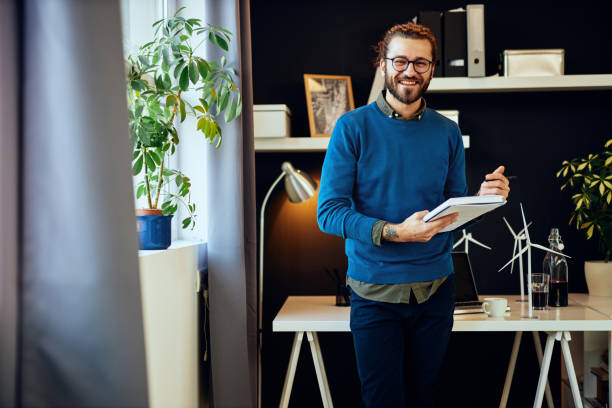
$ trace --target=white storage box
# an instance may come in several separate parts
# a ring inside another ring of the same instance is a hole
[[[281,104],[269,104],[265,105],[254,105],[254,136],[257,138],[267,138],[290,137],[290,117],[291,113],[287,105]]]
[[[536,49],[532,50],[504,50],[504,76],[549,76],[564,75],[564,49]]]
[[[458,124],[459,124],[459,111],[457,110],[437,110],[437,114],[438,113],[453,121]]]

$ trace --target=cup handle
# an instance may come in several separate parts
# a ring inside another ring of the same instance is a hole
[[[489,305],[488,302],[484,302],[482,305],[483,310],[486,314],[490,314],[490,310],[487,310],[487,306]]]

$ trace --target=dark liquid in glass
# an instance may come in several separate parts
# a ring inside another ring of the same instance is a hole
[[[532,307],[538,309],[545,309],[547,305],[547,296],[548,292],[540,291],[532,291]]]
[[[560,281],[550,280],[550,287],[549,298],[548,302],[549,306],[559,307],[568,306],[568,281]]]

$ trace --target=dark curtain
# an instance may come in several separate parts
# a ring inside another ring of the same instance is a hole
[[[0,407],[13,407],[16,403],[16,372],[18,304],[17,280],[18,274],[18,177],[18,103],[18,86],[19,82],[18,67],[18,37],[16,20],[18,16],[14,1],[0,0],[0,62],[0,133],[0,189],[2,199],[0,199],[0,359]]]
[[[243,101],[242,116],[237,120],[222,127],[224,138],[220,150],[207,149],[207,195],[209,214],[208,247],[212,382],[213,405],[218,408],[243,407],[252,407],[256,406],[257,380],[257,357],[256,236],[254,146],[252,108],[252,75],[249,0],[226,1],[220,0],[205,0],[205,21],[225,28],[234,33],[227,64],[235,67],[239,74]],[[205,55],[209,58],[219,59],[218,49],[209,46]]]
[[[2,406],[79,406],[140,407],[148,405],[144,342],[138,262],[124,78],[119,2],[95,0],[0,0],[0,23],[2,114],[2,180],[13,174],[3,189],[3,195],[19,186],[18,205],[2,202],[2,236],[2,255],[9,253],[9,261],[3,261],[1,274],[2,300]],[[19,142],[19,169],[14,173],[15,159],[4,161]],[[16,37],[20,39],[20,59],[14,58]],[[13,224],[18,211],[21,217],[17,233]],[[17,342],[11,348],[11,338],[16,334]],[[17,267],[13,254],[19,254]],[[16,297],[18,308],[12,307]]]

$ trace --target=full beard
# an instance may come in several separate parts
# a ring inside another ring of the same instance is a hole
[[[385,87],[396,99],[405,104],[410,104],[420,99],[427,89],[429,85],[430,81],[429,79],[422,81],[418,79],[414,78],[393,78],[389,75],[385,75]],[[415,80],[419,85],[415,86],[414,92],[412,91],[405,93],[400,92],[399,87],[400,87],[399,82],[398,81],[408,79]]]

